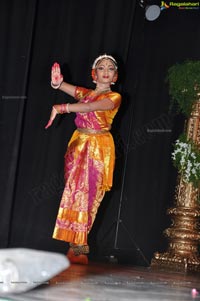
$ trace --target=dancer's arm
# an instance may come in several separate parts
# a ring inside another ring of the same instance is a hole
[[[63,81],[63,75],[61,74],[60,65],[58,63],[54,63],[53,67],[52,65],[51,76],[51,84],[52,88],[61,90],[62,91],[73,97],[74,97],[75,93],[76,86],[70,84]]]
[[[112,110],[114,107],[114,103],[108,98],[106,98],[101,100],[89,103],[72,103],[65,104],[65,112],[68,113],[73,112],[78,113],[76,112],[82,113],[86,113],[96,111],[103,111]]]
[[[112,110],[114,107],[115,106],[112,100],[108,98],[107,98],[91,103],[76,103],[70,104],[72,103],[62,104],[58,104],[54,105],[51,112],[50,119],[48,123],[45,128],[46,129],[51,126],[57,114],[69,113],[73,112],[86,113],[96,111],[101,111]]]

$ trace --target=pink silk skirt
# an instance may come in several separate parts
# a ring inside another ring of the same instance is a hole
[[[76,130],[69,142],[67,151],[65,155],[65,185],[59,209],[53,234],[53,238],[64,241],[82,245],[87,244],[87,237],[95,219],[97,211],[106,191],[110,190],[112,185],[115,156],[115,151],[113,138],[110,132],[86,133]]]

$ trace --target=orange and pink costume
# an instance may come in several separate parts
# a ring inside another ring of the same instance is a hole
[[[121,101],[121,95],[115,92],[109,91],[96,95],[93,90],[77,87],[75,94],[75,99],[80,102],[92,102],[106,98],[109,98],[114,104],[114,109],[107,111],[99,111],[84,113],[76,113],[75,123],[77,127],[69,141],[67,151],[65,155],[65,185],[59,209],[53,234],[53,238],[80,245],[87,245],[87,236],[93,224],[97,211],[106,191],[110,190],[112,184],[115,159],[115,150],[113,138],[109,131],[114,118],[119,108]]]

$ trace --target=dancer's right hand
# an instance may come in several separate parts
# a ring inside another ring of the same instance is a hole
[[[63,75],[61,74],[60,65],[56,62],[55,62],[52,67],[51,72],[51,82],[53,86],[57,86],[61,85],[61,84],[63,81]]]

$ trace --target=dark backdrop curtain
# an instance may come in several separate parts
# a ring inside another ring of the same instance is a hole
[[[113,88],[123,95],[123,103],[117,116],[112,130],[115,140],[117,157],[113,190],[106,195],[98,214],[97,219],[90,237],[93,255],[110,255],[115,253],[125,261],[148,265],[154,251],[165,248],[166,242],[161,232],[171,223],[166,215],[166,209],[172,204],[176,179],[176,171],[172,165],[171,158],[172,144],[183,128],[183,117],[168,113],[169,97],[165,79],[168,67],[187,58],[199,60],[200,46],[199,38],[200,34],[199,11],[181,11],[171,8],[163,12],[156,21],[150,22],[144,19],[144,10],[133,0],[122,1],[108,0],[62,0],[56,1],[28,0],[19,2],[15,0],[9,1],[3,0],[0,5],[1,23],[0,31],[1,43],[0,54],[1,104],[0,117],[1,145],[0,154],[1,162],[0,177],[1,183],[0,222],[0,247],[23,247],[56,251],[66,253],[67,243],[54,240],[51,237],[64,184],[63,179],[63,168],[64,156],[68,141],[74,129],[74,115],[59,116],[52,127],[48,131],[44,129],[53,104],[74,100],[59,91],[54,91],[50,86],[50,76],[51,66],[56,60],[60,63],[65,80],[78,85],[93,87],[90,74],[92,62],[99,54],[106,53],[114,55],[119,63],[119,83]]]

